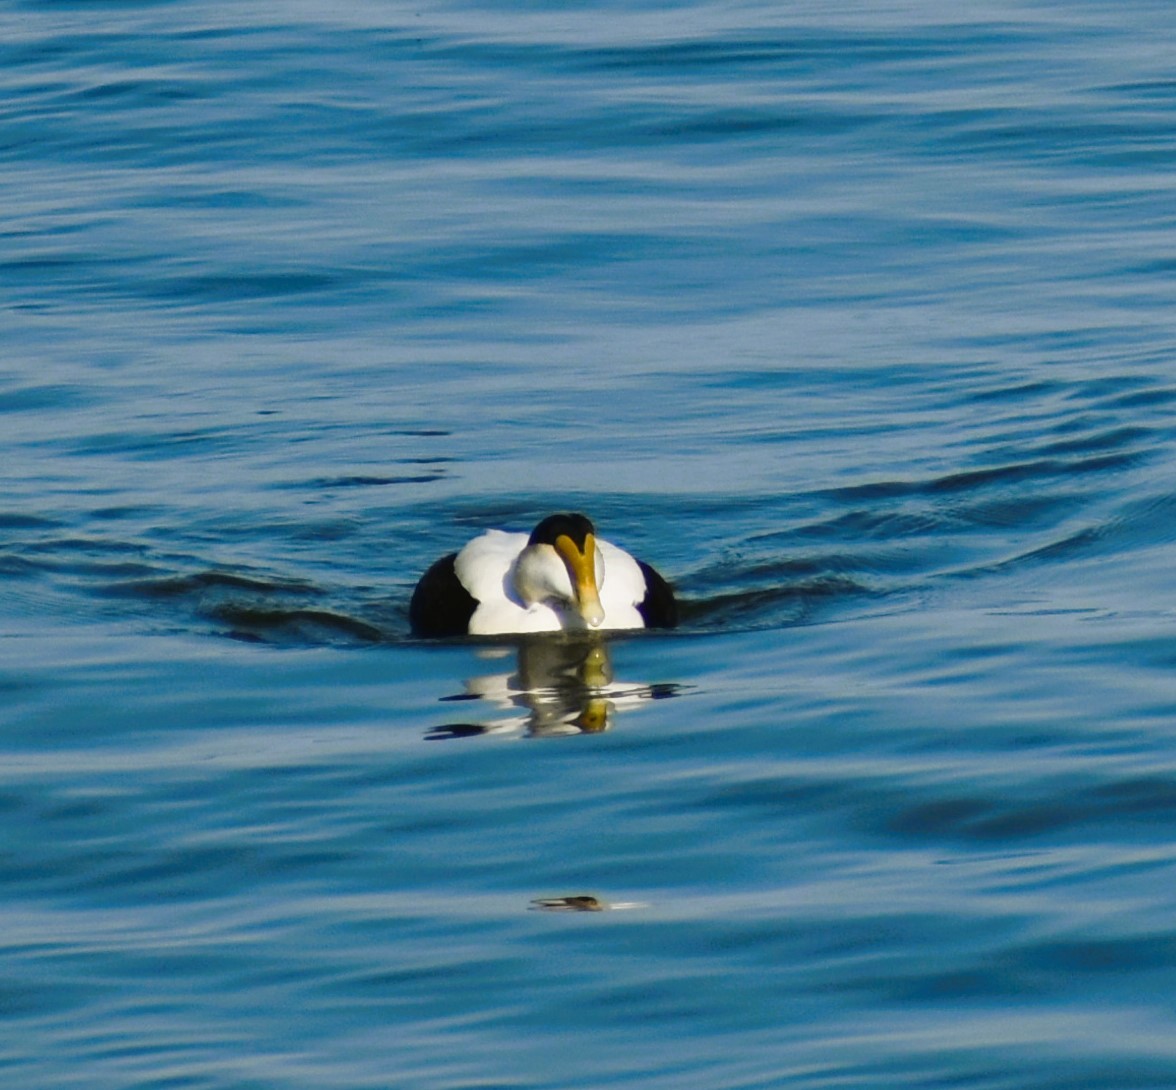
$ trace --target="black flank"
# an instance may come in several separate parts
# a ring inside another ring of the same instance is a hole
[[[410,625],[415,636],[427,638],[441,638],[467,635],[471,618],[478,604],[461,583],[456,574],[455,561],[458,554],[454,552],[437,561],[423,574],[414,591],[409,608]]]
[[[638,604],[637,608],[645,623],[646,627],[673,628],[678,625],[678,608],[672,589],[664,578],[648,564],[638,560],[647,588],[645,598]]]

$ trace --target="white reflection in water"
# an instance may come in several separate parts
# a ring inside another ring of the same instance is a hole
[[[431,729],[425,737],[436,740],[496,733],[510,733],[538,737],[599,733],[612,729],[619,714],[635,710],[653,700],[679,695],[683,686],[673,683],[637,683],[616,680],[609,645],[600,637],[572,638],[545,637],[520,641],[516,646],[487,648],[481,656],[500,661],[515,656],[515,670],[483,674],[464,680],[462,693],[441,698],[445,701],[483,701],[508,714],[483,720],[448,723]]]

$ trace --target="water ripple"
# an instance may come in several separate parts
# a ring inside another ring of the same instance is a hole
[[[982,6],[884,5],[528,5],[226,5],[200,0],[92,5],[58,0],[0,14],[0,293],[6,302],[0,381],[0,730],[1,1008],[14,1024],[0,1058],[12,1086],[323,1090],[599,1086],[667,1090],[778,1086],[1027,1090],[1176,1086],[1173,618],[1173,94],[1171,13],[1165,4]],[[682,630],[597,641],[412,641],[406,602],[426,565],[491,525],[522,530],[570,506],[668,575],[684,600]]]

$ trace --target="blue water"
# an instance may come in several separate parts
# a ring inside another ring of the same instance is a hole
[[[0,1080],[32,1090],[567,1090],[1163,1088],[1176,1086],[1176,29],[1167,2],[798,4],[241,4],[142,1],[6,4],[0,28]],[[594,644],[420,644],[407,637],[407,597],[426,564],[489,525],[519,530],[570,506],[666,573],[683,597],[683,628]],[[556,911],[535,901],[582,895],[600,911]]]

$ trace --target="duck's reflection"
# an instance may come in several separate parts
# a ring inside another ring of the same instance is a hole
[[[431,729],[425,737],[437,740],[505,732],[541,737],[604,732],[612,727],[617,714],[654,700],[677,695],[682,687],[675,684],[627,684],[615,680],[608,643],[598,637],[547,637],[523,639],[513,646],[489,648],[483,653],[487,658],[506,659],[515,655],[515,672],[493,672],[465,680],[463,693],[441,698],[446,701],[484,701],[515,714],[482,722],[451,723]]]

